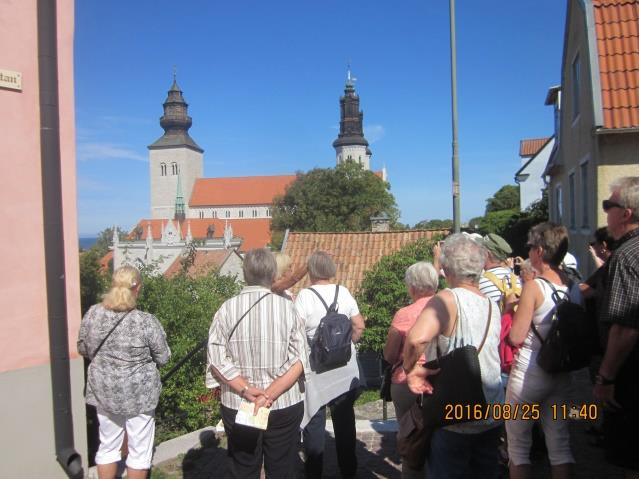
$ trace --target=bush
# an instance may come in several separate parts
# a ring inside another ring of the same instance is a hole
[[[387,336],[391,321],[398,309],[411,303],[404,281],[406,269],[415,262],[422,261],[432,261],[432,246],[442,237],[436,237],[430,240],[419,240],[390,255],[384,257],[376,264],[374,268],[366,273],[360,289],[356,298],[362,314],[366,319],[366,327],[360,345],[360,350],[382,352]]]
[[[239,286],[233,278],[213,273],[204,277],[190,278],[183,274],[169,279],[162,276],[144,275],[143,288],[138,303],[138,308],[153,314],[159,319],[165,330],[172,355],[170,361],[160,372],[164,374],[201,342],[206,339],[213,315],[224,301],[239,292]],[[164,383],[156,415],[157,423],[156,442],[161,442],[168,439],[216,423],[219,417],[219,403],[206,388],[204,382],[206,366],[206,352],[204,348]]]

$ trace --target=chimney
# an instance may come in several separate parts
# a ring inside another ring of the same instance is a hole
[[[371,224],[371,228],[372,232],[386,232],[390,231],[390,219],[386,213],[382,213],[377,216],[370,217]]]

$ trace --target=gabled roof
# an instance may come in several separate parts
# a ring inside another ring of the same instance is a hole
[[[225,249],[221,250],[198,250],[196,251],[193,263],[185,273],[190,277],[200,277],[209,274],[210,272],[219,270],[231,255],[238,254],[232,249]],[[182,268],[181,257],[178,257],[163,274],[167,277],[172,277],[178,274]]]
[[[266,246],[270,241],[271,237],[270,230],[270,218],[249,218],[247,219],[239,219],[227,220],[233,230],[233,236],[243,238],[241,250],[245,251]],[[219,238],[223,236],[226,220],[215,218],[193,218],[184,220],[181,224],[181,237],[185,238],[187,234],[189,222],[191,227],[191,232],[194,239],[205,239],[207,235],[207,229],[209,225],[214,225],[215,229],[214,237]],[[139,221],[136,226],[141,226],[143,233],[141,240],[146,240],[147,232],[147,227],[150,223],[153,239],[156,240],[161,240],[162,224],[166,224],[170,220],[154,219],[144,219]],[[134,238],[133,231],[129,236],[130,239]]]
[[[603,128],[612,129],[635,128],[639,127],[639,0],[592,0],[599,67],[601,90],[601,100],[603,112]]]
[[[278,176],[258,176],[215,178],[200,178],[195,181],[189,204],[192,207],[235,205],[271,205],[275,196],[284,194],[287,186],[296,179],[296,175],[280,175]]]
[[[531,157],[536,155],[550,139],[548,136],[543,138],[529,139],[525,139],[520,141],[519,157]]]
[[[405,230],[407,231],[341,233],[335,232],[315,233],[289,232],[283,251],[292,258],[294,269],[306,262],[310,254],[318,250],[328,251],[332,254],[337,267],[336,282],[345,286],[353,293],[358,290],[364,277],[365,272],[369,270],[384,256],[397,251],[404,246],[423,238],[429,239],[436,235],[448,235],[450,230]],[[292,289],[296,292],[309,285],[308,277],[306,277]]]
[[[526,162],[515,174],[515,181],[519,181],[517,179],[521,174],[526,174],[525,170],[537,157],[541,153],[548,143],[554,140],[554,136],[544,139],[546,140],[542,145]],[[521,153],[521,145],[520,148],[520,156],[524,156]],[[526,140],[522,140],[522,144]]]

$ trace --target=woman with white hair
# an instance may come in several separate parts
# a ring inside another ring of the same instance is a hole
[[[503,403],[503,389],[501,381],[501,369],[498,351],[501,324],[499,309],[479,291],[479,282],[487,255],[485,248],[473,240],[461,234],[453,234],[443,242],[441,261],[450,288],[441,291],[430,300],[406,338],[403,366],[410,390],[416,394],[431,394],[434,388],[427,377],[438,373],[418,365],[419,357],[426,351],[426,360],[437,358],[437,349],[443,355],[463,345],[473,345],[480,350],[478,355],[483,391],[488,404]],[[484,420],[461,423],[436,429],[432,434],[426,474],[429,479],[448,478],[498,478],[498,447],[500,432],[500,423],[492,418]]]
[[[360,390],[360,379],[355,347],[351,343],[351,357],[346,365],[325,371],[317,371],[312,369],[306,373],[306,383],[304,417],[302,422],[303,432],[303,445],[306,458],[305,465],[305,477],[309,479],[322,477],[323,457],[325,438],[326,408],[330,408],[333,425],[338,464],[342,477],[355,477],[357,469],[355,416],[353,406]],[[310,345],[321,320],[327,314],[327,307],[336,301],[338,313],[343,314],[351,320],[353,344],[361,338],[365,325],[357,304],[347,288],[330,281],[336,276],[336,266],[329,254],[319,250],[308,258],[308,272],[312,287],[301,290],[295,301],[296,310],[305,323],[307,340]]]
[[[213,375],[221,384],[221,414],[228,441],[229,466],[227,476],[236,479],[259,479],[263,463],[266,478],[284,479],[295,477],[294,466],[299,438],[299,428],[304,410],[302,384],[299,380],[305,365],[304,324],[295,313],[292,301],[270,292],[278,268],[273,254],[265,248],[250,250],[244,258],[243,269],[246,285],[239,294],[225,301],[215,314],[209,332],[207,386],[212,387]],[[243,425],[241,419],[236,422],[238,411],[248,406],[256,413],[261,407],[269,410],[266,431]]]
[[[161,389],[160,376],[157,367],[168,363],[170,353],[163,328],[155,316],[136,309],[136,303],[142,284],[139,271],[132,266],[123,266],[113,273],[111,289],[104,295],[102,302],[91,307],[82,319],[77,347],[80,354],[91,360],[87,373],[86,403],[96,407],[99,421],[100,445],[95,458],[99,479],[111,479],[116,477],[117,465],[121,458],[121,449],[126,431],[128,444],[127,477],[134,479],[146,478],[151,465],[155,427],[154,415]]]
[[[393,366],[393,371],[391,379],[391,395],[398,420],[415,402],[418,396],[409,390],[406,380],[406,375],[401,367],[403,355],[404,342],[407,334],[428,302],[437,291],[438,283],[438,274],[434,267],[431,263],[423,261],[410,265],[405,274],[405,283],[411,300],[411,304],[398,310],[391,323],[383,353],[385,360]],[[423,472],[410,469],[406,464],[402,464],[402,478],[407,479],[412,478],[423,477]],[[423,354],[417,362],[422,365],[425,360]]]

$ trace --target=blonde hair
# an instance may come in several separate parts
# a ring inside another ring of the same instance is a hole
[[[292,262],[290,256],[284,253],[275,253],[275,257],[277,268],[276,279],[280,279],[289,268]]]
[[[106,308],[115,311],[128,311],[134,309],[136,305],[136,298],[132,290],[141,283],[141,276],[139,271],[135,268],[131,266],[123,266],[114,271],[110,290],[103,296],[102,305]]]

